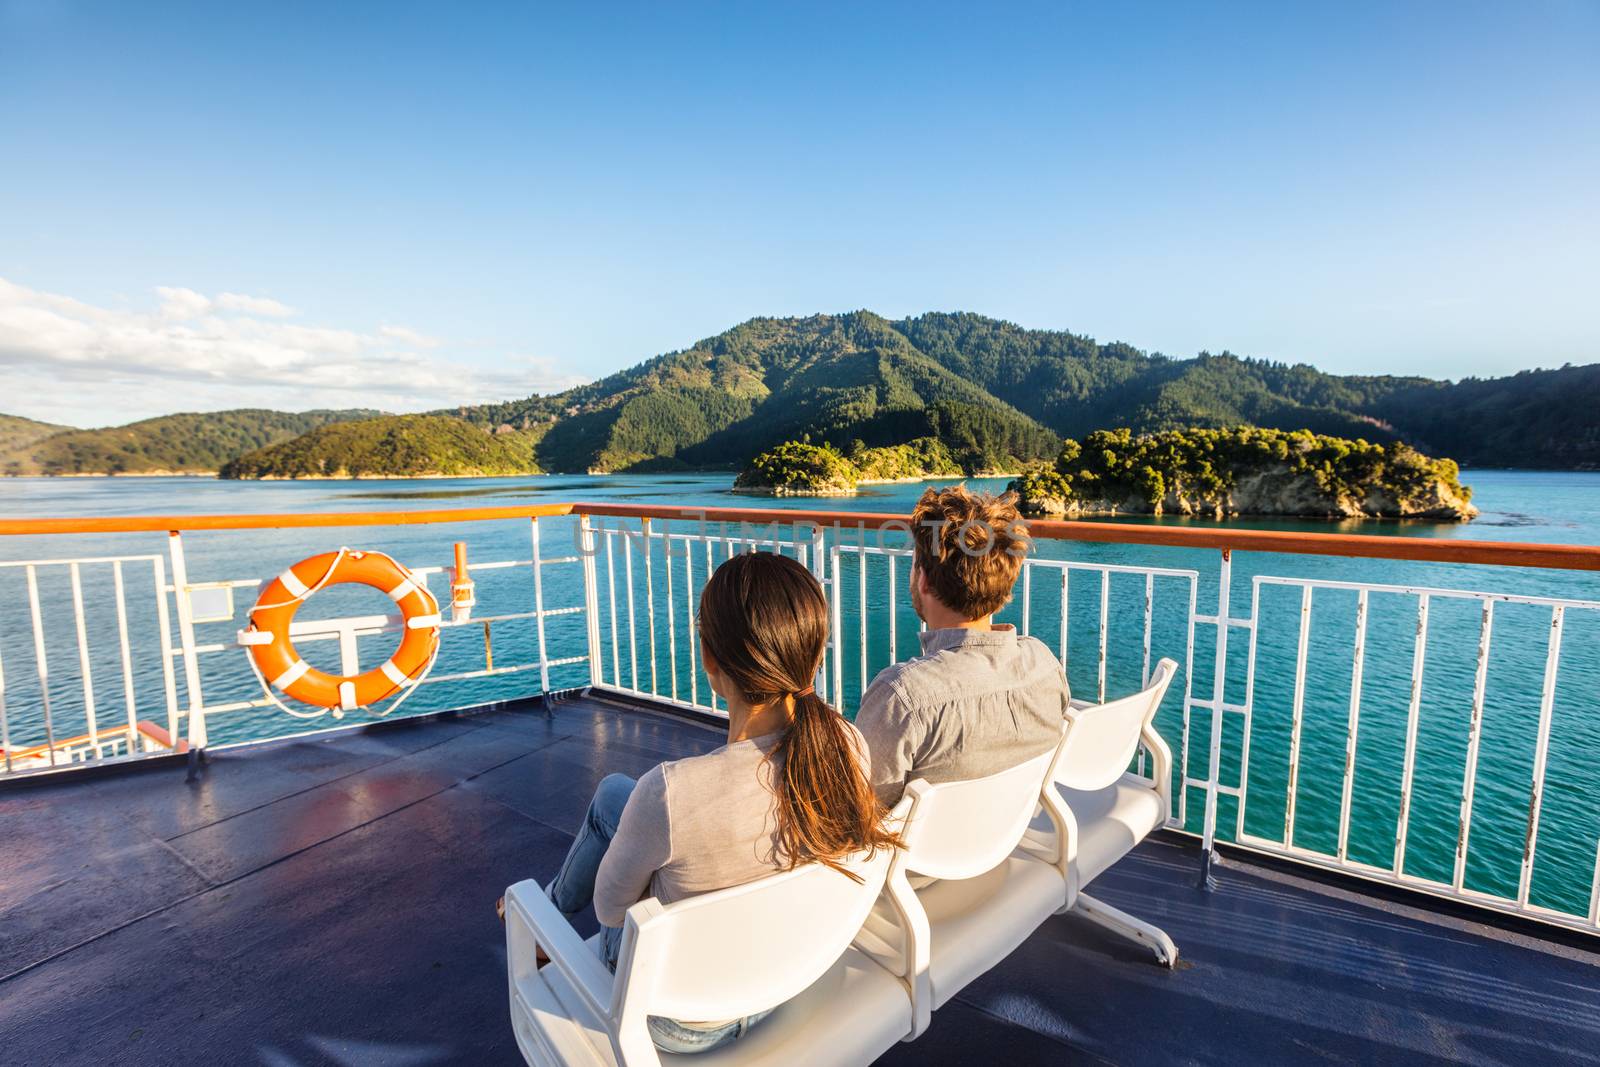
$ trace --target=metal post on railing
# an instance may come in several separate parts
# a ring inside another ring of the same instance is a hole
[[[9,774],[12,770],[11,749],[5,694],[5,681],[3,659],[0,659],[0,758],[3,758],[5,772]]]
[[[825,597],[830,606],[830,640],[824,650],[824,656],[819,666],[815,684],[818,692],[825,701],[831,701],[836,707],[840,704],[837,696],[830,694],[828,682],[830,676],[829,655],[837,639],[837,627],[832,621],[833,594],[829,584],[827,560],[825,554],[825,534],[821,525],[811,524],[811,544],[808,562],[814,576],[824,589]]]
[[[186,687],[189,698],[189,718],[187,736],[189,746],[188,781],[195,781],[204,756],[207,739],[204,705],[184,549],[180,531],[172,529],[169,533],[169,554],[172,570],[172,585],[177,613]]]
[[[1202,839],[1201,861],[1198,885],[1204,891],[1215,887],[1212,871],[1214,860],[1214,842],[1217,813],[1227,659],[1227,646],[1230,610],[1229,602],[1231,579],[1231,549],[1221,550],[1218,601],[1216,615],[1216,636],[1209,765]]]
[[[591,687],[603,684],[602,654],[599,613],[598,581],[596,559],[598,548],[588,514],[582,514],[579,519],[580,540],[579,549],[583,572],[584,594],[584,604]]]
[[[535,617],[541,688],[541,692],[546,698],[548,708],[549,678],[544,602],[542,584],[542,570],[540,532],[538,516],[530,518],[530,537],[535,599]]]

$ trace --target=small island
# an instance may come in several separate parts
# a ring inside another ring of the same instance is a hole
[[[1381,444],[1296,431],[1240,427],[1224,429],[1186,429],[1138,435],[1127,429],[1101,430],[1065,443],[1054,464],[1038,464],[1010,483],[1027,515],[1039,517],[1074,517],[1124,514],[1177,514],[1221,519],[1236,516],[1297,516],[1323,518],[1409,518],[1464,522],[1477,514],[1454,460],[1432,458],[1403,443]]]
[[[853,496],[861,484],[904,482],[944,476],[962,476],[963,470],[948,447],[935,437],[919,437],[901,445],[870,448],[857,441],[847,455],[828,444],[813,444],[806,441],[789,441],[756,456],[736,478],[733,492],[777,496]]]

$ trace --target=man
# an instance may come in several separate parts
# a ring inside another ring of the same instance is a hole
[[[993,617],[1008,601],[1031,543],[1011,495],[976,494],[958,486],[924,493],[912,515],[913,562],[909,582],[913,607],[928,629],[920,635],[923,654],[882,671],[864,693],[855,723],[870,747],[872,784],[885,805],[894,806],[909,781],[919,778],[935,783],[980,778],[1006,770],[1053,748],[1059,742],[1062,719],[1069,706],[1068,682],[1061,664],[1040,640],[1020,636],[1011,625],[994,625]]]

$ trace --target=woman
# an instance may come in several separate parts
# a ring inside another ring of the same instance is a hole
[[[897,845],[898,839],[883,827],[884,810],[868,783],[864,741],[854,727],[816,695],[812,685],[828,639],[828,608],[818,581],[796,561],[769,552],[731,558],[713,573],[701,595],[699,615],[701,661],[714,691],[726,701],[729,714],[727,744],[711,753],[658,765],[636,782],[615,773],[601,782],[564,864],[547,890],[560,911],[573,916],[591,902],[604,930],[605,959],[614,970],[626,908],[647,896],[668,903],[816,861],[833,866],[854,853]],[[737,1039],[764,1016],[688,1023],[652,1017],[649,1021],[655,1044],[670,1052],[708,1051]]]

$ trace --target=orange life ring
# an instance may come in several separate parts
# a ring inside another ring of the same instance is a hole
[[[310,705],[347,710],[372,705],[417,682],[431,665],[437,651],[441,620],[438,604],[426,586],[396,561],[383,553],[343,549],[314,556],[293,565],[265,587],[250,613],[251,628],[240,636],[263,679],[286,695]],[[310,666],[298,653],[288,634],[294,616],[311,593],[329,585],[358,582],[381,590],[399,606],[404,619],[403,635],[397,652],[381,666],[352,677],[327,674]]]

